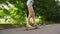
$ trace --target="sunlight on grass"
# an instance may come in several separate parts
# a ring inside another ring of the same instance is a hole
[[[8,6],[4,4],[2,4],[5,9],[9,10]]]
[[[59,0],[59,1],[60,1],[60,0]]]
[[[60,0],[56,0],[54,1],[59,1],[60,3]]]
[[[10,17],[12,16],[6,16],[8,17],[5,16],[4,18],[0,18],[0,24],[14,24],[16,22]]]
[[[42,18],[40,15],[39,17],[35,19],[37,23],[38,23],[42,22],[41,18]],[[33,23],[34,23],[33,19],[31,17],[30,22]],[[26,19],[27,21],[27,18]]]

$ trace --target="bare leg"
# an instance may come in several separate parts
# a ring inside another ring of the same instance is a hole
[[[28,5],[29,17],[28,15],[27,25],[28,29],[31,29],[32,26],[30,24],[30,19],[32,16],[32,20],[33,18],[35,28],[37,28],[37,24],[35,20],[35,15],[32,5]]]
[[[30,24],[30,19],[32,15],[31,8],[30,9],[31,5],[28,5],[28,9],[29,13],[27,21],[27,26],[29,30],[32,26]]]
[[[34,24],[36,24],[35,17],[35,13],[33,7],[31,5],[32,16],[32,18],[34,22]]]
[[[37,22],[35,20],[35,14],[32,6],[31,5],[32,14],[32,18],[34,22],[34,27],[37,28],[38,28]]]
[[[29,15],[27,21],[27,27],[31,27],[30,22],[31,15]]]

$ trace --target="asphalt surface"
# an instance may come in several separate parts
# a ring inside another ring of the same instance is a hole
[[[0,30],[0,34],[60,34],[60,24],[53,24],[51,25],[39,26],[39,29],[29,30],[25,30],[25,27],[21,28],[16,28],[3,30]]]

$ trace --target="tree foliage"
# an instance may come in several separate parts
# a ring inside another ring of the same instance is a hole
[[[35,0],[34,8],[35,8],[36,15],[40,16],[39,15],[44,17],[42,18],[46,21],[48,21],[59,22],[60,20],[60,6],[59,6],[57,1],[53,0],[37,0],[39,1]]]

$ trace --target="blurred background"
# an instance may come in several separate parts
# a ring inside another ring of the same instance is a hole
[[[14,26],[15,27],[19,27],[17,26],[21,27],[19,26],[25,26],[27,21],[28,12],[26,4],[27,0],[0,0],[0,28],[2,26],[7,27],[5,26],[9,27]],[[33,7],[36,14],[36,21],[37,23],[42,25],[47,24],[55,24],[60,23],[60,0],[34,0],[34,2]],[[33,25],[33,23],[34,23],[32,19],[30,19],[31,25]]]

